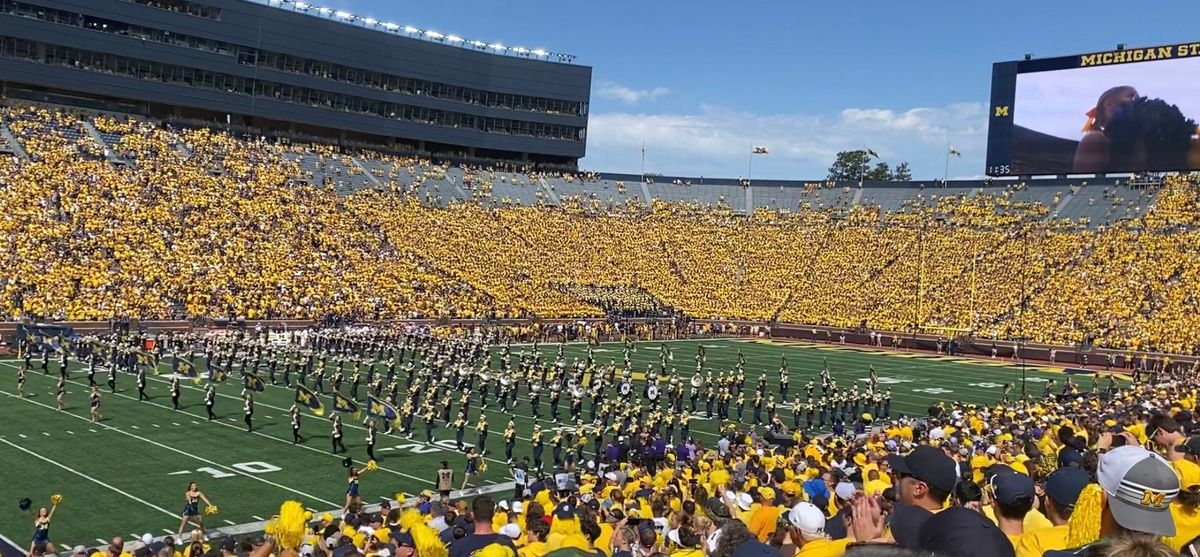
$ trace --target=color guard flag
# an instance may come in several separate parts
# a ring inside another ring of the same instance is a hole
[[[144,366],[156,374],[158,373],[154,361],[154,356],[151,354],[143,350],[135,350],[134,355],[136,359],[136,364],[139,366]]]
[[[961,152],[952,146],[950,146],[948,151],[949,155],[958,156],[956,157],[961,157]]]
[[[305,386],[297,384],[295,398],[295,402],[309,408],[316,416],[323,416],[324,412],[324,407],[315,394]]]
[[[206,363],[208,370],[208,381],[216,383],[223,383],[227,379],[228,373],[224,368],[210,361]]]
[[[265,384],[261,377],[253,372],[247,372],[243,371],[243,381],[245,389],[257,392],[263,392],[265,389]]]
[[[764,146],[752,146],[752,154],[769,154],[769,148]]]
[[[336,412],[349,413],[357,413],[359,410],[357,402],[339,392],[334,391],[334,409]]]
[[[399,416],[399,412],[390,404],[378,398],[369,395],[367,399],[367,412],[369,416],[382,418],[387,421],[395,421]]]
[[[191,378],[198,383],[200,379],[200,375],[198,370],[194,364],[188,359],[187,359],[176,356],[172,358],[172,369],[174,374],[186,377]]]

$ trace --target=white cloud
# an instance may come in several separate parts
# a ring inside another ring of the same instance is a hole
[[[717,106],[703,106],[694,114],[593,113],[589,118],[588,155],[581,163],[581,167],[603,171],[638,172],[643,141],[646,147],[646,171],[672,175],[736,177],[746,175],[751,145],[769,146],[772,154],[754,158],[754,178],[821,179],[838,151],[869,147],[892,165],[908,160],[917,180],[941,178],[944,172],[947,140],[964,156],[951,159],[951,175],[974,174],[983,170],[986,138],[986,103],[955,103],[940,107],[917,107],[902,111],[873,108],[849,108],[831,116],[803,114],[763,114],[732,110]]]
[[[615,82],[602,82],[594,93],[599,97],[607,99],[614,100],[627,104],[636,104],[644,100],[653,100],[669,93],[669,89],[662,87],[656,87],[652,89],[634,89]]]

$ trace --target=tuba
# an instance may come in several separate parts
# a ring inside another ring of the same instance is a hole
[[[705,383],[704,377],[697,375],[693,375],[690,381],[690,385],[694,388],[699,389],[703,387]]]
[[[576,386],[571,389],[571,394],[573,398],[580,399],[584,398],[586,393],[585,389],[581,386]]]

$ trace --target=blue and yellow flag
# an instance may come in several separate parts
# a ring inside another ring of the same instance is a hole
[[[247,372],[243,371],[243,384],[246,389],[256,392],[263,392],[265,389],[265,384],[260,376],[253,372]]]
[[[176,356],[172,360],[172,369],[174,374],[190,378],[195,382],[199,383],[201,378],[198,370],[190,359]]]
[[[369,416],[382,418],[387,421],[393,421],[399,418],[399,413],[395,407],[388,403],[376,397],[368,395],[367,402],[367,413]]]
[[[208,381],[215,383],[222,383],[226,381],[228,374],[227,370],[209,360],[206,364],[208,369]]]
[[[316,416],[323,416],[324,412],[324,407],[315,394],[305,386],[297,384],[295,402],[309,408]]]
[[[358,405],[356,401],[346,396],[339,392],[336,391],[333,393],[334,397],[334,409],[336,412],[349,413],[353,414],[359,411]]]
[[[155,364],[154,356],[144,350],[139,349],[133,352],[136,361],[136,365],[145,367],[156,374],[158,374],[157,366]]]

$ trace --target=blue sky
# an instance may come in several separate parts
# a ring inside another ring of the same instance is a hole
[[[1086,2],[1057,0],[888,2],[869,0],[860,2],[611,0],[588,2],[565,0],[403,2],[396,0],[315,0],[315,4],[432,30],[501,43],[577,54],[579,63],[594,67],[588,154],[580,166],[593,170],[638,172],[643,139],[646,145],[646,171],[666,174],[744,176],[751,143],[771,147],[772,154],[754,159],[755,178],[822,178],[836,151],[870,146],[889,162],[910,161],[916,179],[942,178],[947,140],[964,154],[951,163],[951,176],[977,176],[983,174],[991,63],[1033,54],[1047,57],[1110,49],[1118,43],[1146,46],[1199,40],[1200,3],[1194,1]]]

